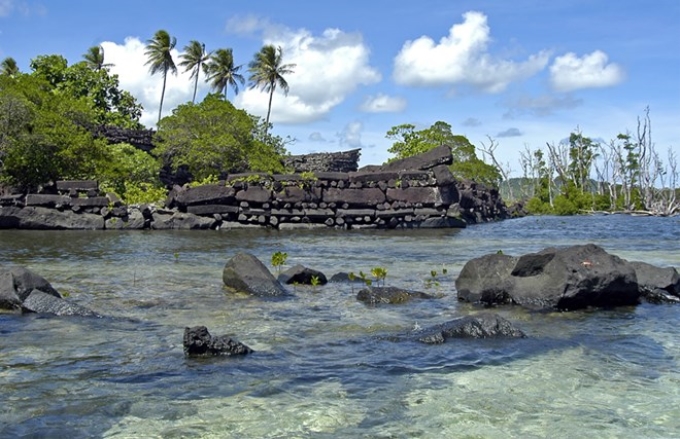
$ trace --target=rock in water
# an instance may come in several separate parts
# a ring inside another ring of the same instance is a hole
[[[510,303],[537,310],[547,309],[571,310],[592,307],[632,306],[639,303],[640,295],[635,270],[628,262],[607,252],[593,243],[562,248],[550,248],[534,253],[515,258],[503,255],[488,255],[468,261],[456,281],[459,300],[471,302],[480,302],[489,305]]]
[[[227,262],[223,270],[223,281],[226,287],[235,292],[241,292],[261,297],[279,297],[289,295],[286,291],[261,261],[251,254],[247,253],[239,253]]]
[[[195,326],[197,327],[185,328],[183,342],[185,356],[217,356],[222,355],[227,356],[244,355],[254,352],[249,347],[225,335],[219,336],[212,336],[206,326]]]
[[[428,344],[440,344],[451,338],[522,338],[526,337],[523,331],[517,328],[509,321],[495,314],[487,313],[483,313],[475,316],[468,316],[448,322],[423,330],[417,337],[418,341]]]

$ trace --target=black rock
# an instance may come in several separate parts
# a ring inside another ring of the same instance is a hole
[[[222,355],[227,356],[246,355],[254,351],[240,342],[225,335],[219,336],[212,336],[204,325],[194,327],[185,327],[183,342],[185,356],[218,356]]]
[[[413,299],[432,299],[435,297],[423,292],[407,290],[396,287],[371,287],[360,290],[357,295],[357,299],[369,305],[386,304],[398,304],[405,303]]]
[[[317,279],[319,285],[324,285],[328,282],[325,274],[317,270],[312,269],[299,264],[286,270],[278,276],[278,281],[283,284],[289,284],[313,285],[313,278]]]
[[[523,331],[517,328],[509,321],[495,314],[487,313],[483,313],[475,316],[468,316],[454,320],[423,330],[416,335],[416,339],[422,343],[431,344],[440,344],[451,338],[473,338],[477,339],[486,338],[522,338],[526,337]]]

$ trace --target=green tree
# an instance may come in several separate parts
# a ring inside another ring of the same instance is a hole
[[[273,94],[278,85],[286,95],[289,91],[289,86],[283,75],[291,74],[294,72],[295,64],[283,64],[283,57],[282,48],[271,45],[265,45],[260,51],[256,53],[253,60],[249,63],[249,67],[251,88],[259,88],[264,91],[269,93],[268,109],[265,121],[265,127],[269,125]]]
[[[96,71],[107,68],[112,66],[114,64],[109,64],[105,63],[105,55],[104,48],[100,45],[89,47],[87,52],[83,55],[83,59],[87,66],[91,69]]]
[[[3,133],[0,142],[0,154],[2,162],[3,179],[12,184],[28,189],[51,180],[70,178],[94,178],[97,164],[104,159],[105,145],[103,141],[94,139],[90,131],[84,128],[94,117],[92,110],[84,99],[77,99],[72,96],[54,93],[49,84],[44,79],[31,75],[22,75],[16,79],[0,77],[0,106],[2,110],[2,124],[12,128]]]
[[[120,89],[118,75],[113,75],[105,68],[97,70],[91,68],[85,61],[69,66],[63,57],[55,55],[39,56],[31,61],[32,75],[49,83],[54,93],[61,95],[69,95],[77,99],[83,98],[92,109],[95,115],[92,125],[114,125],[129,128],[140,128],[139,119],[141,117],[142,107],[129,92]]]
[[[447,122],[438,121],[428,128],[417,131],[415,125],[409,124],[404,124],[393,127],[387,132],[386,137],[395,143],[387,151],[396,155],[392,160],[404,158],[423,153],[442,145],[447,145],[451,148],[453,159],[451,170],[454,175],[459,178],[474,180],[489,185],[497,186],[501,179],[500,171],[493,166],[485,163],[477,157],[474,145],[464,136],[452,134],[451,126]]]
[[[234,90],[234,94],[237,95],[239,91],[238,84],[244,85],[246,79],[239,72],[242,66],[235,66],[234,63],[232,49],[229,48],[225,49],[218,49],[212,54],[208,63],[208,75],[207,79],[210,83],[212,90],[218,92],[223,92],[225,99],[228,99],[228,88],[230,84]]]
[[[120,143],[107,146],[106,151],[106,159],[98,163],[97,176],[101,187],[106,190],[111,190],[124,199],[126,198],[126,192],[132,187],[139,187],[146,184],[159,189],[161,185],[159,178],[160,165],[159,160],[145,152],[125,143]]]
[[[159,111],[158,122],[161,118],[168,71],[173,74],[177,74],[177,69],[171,53],[175,47],[177,42],[175,37],[171,37],[167,31],[163,30],[158,30],[151,39],[147,40],[145,54],[147,57],[147,61],[145,65],[149,65],[149,70],[152,75],[162,73],[163,81]]]
[[[16,62],[13,57],[6,57],[0,64],[0,75],[10,76],[14,76],[20,73],[20,71]]]
[[[165,118],[159,123],[154,153],[171,161],[173,169],[186,165],[196,181],[225,173],[242,172],[248,170],[278,172],[283,170],[278,152],[271,146],[255,138],[257,124],[255,119],[245,111],[237,109],[220,95],[210,94],[199,104],[183,104],[174,109],[172,115]]]
[[[184,72],[191,71],[190,79],[194,79],[194,88],[192,100],[192,103],[195,103],[199,76],[201,72],[207,73],[207,63],[210,58],[210,54],[206,52],[205,45],[193,39],[184,49],[184,53],[179,57],[183,60],[178,64],[184,68]]]

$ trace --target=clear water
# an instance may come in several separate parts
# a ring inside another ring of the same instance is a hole
[[[510,308],[497,311],[531,335],[525,340],[451,342],[434,347],[389,338],[480,310],[456,302],[454,278],[468,259],[500,250],[508,254],[522,254],[554,245],[595,243],[622,257],[680,268],[680,218],[595,216],[568,218],[528,218],[475,226],[462,230],[412,231],[309,231],[79,232],[0,231],[0,265],[21,264],[39,273],[70,298],[107,316],[103,319],[0,315],[0,438],[40,438],[454,438],[678,438],[680,430],[680,306],[649,306],[596,312],[532,313]],[[225,262],[238,251],[250,251],[268,264],[273,251],[286,251],[289,265],[300,263],[331,274],[341,271],[368,271],[378,265],[388,269],[387,284],[423,290],[430,270],[448,270],[429,291],[442,295],[438,300],[371,308],[357,301],[351,285],[331,284],[321,287],[296,287],[291,300],[269,301],[229,294],[222,287],[221,272]],[[243,358],[186,359],[182,350],[183,328],[203,324],[214,334],[231,334],[257,351]]]

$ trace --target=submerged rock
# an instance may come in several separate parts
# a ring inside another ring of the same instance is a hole
[[[433,299],[435,297],[426,293],[408,290],[396,287],[370,287],[359,291],[357,295],[357,299],[369,305],[386,304],[396,304],[405,303],[413,299]]]
[[[0,309],[16,312],[29,312],[62,316],[98,316],[95,312],[85,307],[73,303],[63,298],[61,294],[43,277],[28,269],[18,266],[4,268],[0,267]]]
[[[454,320],[422,330],[416,337],[418,341],[427,344],[440,344],[451,338],[522,338],[526,337],[523,331],[517,328],[509,321],[495,314],[487,313],[483,313],[475,316],[468,316]]]
[[[237,292],[241,292],[262,297],[277,297],[289,295],[278,280],[274,277],[264,264],[253,255],[248,253],[238,253],[227,262],[223,270],[223,281],[226,287],[232,291]]]
[[[218,356],[222,355],[227,356],[245,355],[254,352],[252,349],[240,342],[225,335],[219,336],[212,336],[206,326],[185,327],[183,342],[185,356]]]

